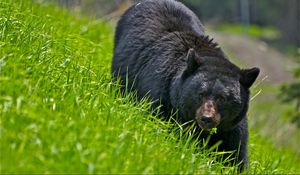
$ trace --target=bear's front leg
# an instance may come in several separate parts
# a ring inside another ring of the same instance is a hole
[[[239,171],[241,172],[246,168],[247,170],[248,164],[248,151],[247,147],[248,141],[248,127],[247,118],[244,118],[236,127],[230,130],[224,131],[219,130],[218,129],[217,134],[211,135],[209,142],[210,147],[214,145],[219,141],[223,142],[219,145],[218,150],[220,151],[233,152],[233,154],[226,154],[223,156],[223,160],[230,156],[230,158],[231,162],[226,162],[227,165],[234,165],[239,164]]]
[[[246,116],[235,128],[222,134],[222,143],[219,148],[226,151],[235,151],[235,155],[234,153],[235,159],[232,160],[232,164],[240,164],[239,168],[241,172],[242,171],[246,168],[247,170],[248,166],[248,145],[247,147],[248,141],[248,124]]]

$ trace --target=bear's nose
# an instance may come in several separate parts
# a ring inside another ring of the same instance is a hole
[[[206,116],[208,115],[202,115],[200,118],[200,119],[203,123],[208,124],[212,123],[212,117]]]

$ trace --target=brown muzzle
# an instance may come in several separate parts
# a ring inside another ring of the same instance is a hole
[[[211,100],[207,100],[197,109],[195,118],[198,124],[201,128],[205,130],[209,130],[219,125],[221,119],[220,115],[217,111],[216,104]]]

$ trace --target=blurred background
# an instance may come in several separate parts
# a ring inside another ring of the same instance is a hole
[[[204,24],[215,25],[221,30],[233,30],[236,32],[243,32],[252,36],[261,38],[273,46],[293,56],[299,55],[297,46],[299,46],[300,40],[299,28],[300,18],[300,4],[299,0],[266,0],[262,1],[256,0],[228,0],[224,1],[214,0],[180,0],[196,13]],[[118,17],[131,5],[138,0],[129,0],[57,0],[60,4],[65,6],[70,9],[75,9],[90,15],[102,18],[111,19]],[[227,25],[234,25],[235,26],[229,26]]]
[[[216,0],[182,0],[182,2],[195,12],[199,17],[206,29],[208,34],[216,40],[229,56],[231,60],[242,67],[260,67],[261,73],[258,82],[252,89],[252,100],[249,113],[249,119],[251,128],[260,134],[272,140],[276,146],[286,148],[292,149],[300,156],[300,150],[298,149],[300,142],[300,53],[300,0],[228,0],[224,1]],[[65,7],[70,10],[76,11],[83,15],[110,22],[114,27],[118,19],[135,1],[133,0],[57,0],[57,3]]]

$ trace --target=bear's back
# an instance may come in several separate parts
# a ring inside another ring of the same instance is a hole
[[[198,36],[204,35],[204,30],[201,23],[194,13],[181,3],[174,0],[143,0],[128,9],[126,13],[120,19],[117,26],[115,36],[114,55],[112,69],[113,77],[120,76],[123,83],[127,80],[130,87],[134,81],[135,77],[140,71],[143,66],[153,59],[164,59],[154,54],[156,54],[154,49],[156,45],[160,44],[159,41],[170,34],[176,32],[191,32]]]
[[[204,30],[201,23],[194,13],[181,3],[173,0],[142,0],[142,1],[131,7],[121,18],[118,24],[115,37],[115,44],[118,45],[118,43],[123,41],[121,39],[129,35],[141,40],[151,42],[156,41],[167,34],[173,32],[193,32],[200,35],[204,35]]]

